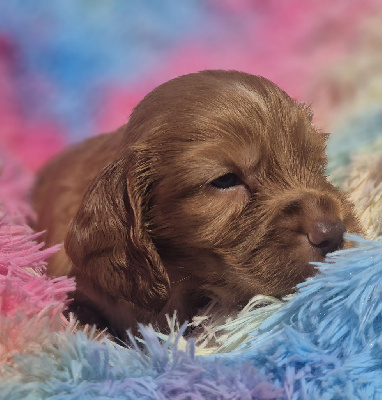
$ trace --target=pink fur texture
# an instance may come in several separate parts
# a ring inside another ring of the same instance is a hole
[[[0,178],[0,328],[0,362],[9,362],[16,353],[39,351],[52,331],[59,331],[68,326],[68,322],[63,318],[62,313],[66,306],[66,293],[74,288],[74,281],[68,278],[48,279],[43,273],[46,264],[44,260],[58,250],[58,246],[42,250],[42,244],[38,244],[36,239],[40,234],[32,231],[26,223],[28,217],[32,216],[32,212],[26,201],[26,196],[29,180],[26,173],[10,160],[5,161]]]

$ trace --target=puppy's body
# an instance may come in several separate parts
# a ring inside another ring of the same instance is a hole
[[[138,322],[164,324],[164,314],[177,310],[181,320],[189,319],[213,297],[228,310],[238,307],[257,294],[280,296],[290,293],[295,285],[315,273],[310,261],[321,261],[327,252],[341,248],[343,231],[361,232],[351,205],[325,178],[325,136],[312,127],[310,111],[306,106],[297,103],[266,79],[232,71],[206,71],[172,80],[154,90],[136,107],[127,125],[113,133],[93,138],[69,150],[54,160],[41,173],[35,186],[34,201],[38,215],[37,230],[48,229],[45,238],[47,246],[65,241],[65,248],[49,261],[48,272],[52,275],[74,275],[78,281],[72,308],[83,321],[111,327],[120,336]]]

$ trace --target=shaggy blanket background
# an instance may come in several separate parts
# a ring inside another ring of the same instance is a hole
[[[25,2],[14,0],[0,5],[0,399],[257,399],[382,399],[382,362],[381,243],[378,239],[382,233],[382,131],[382,5],[380,0],[349,0],[310,2],[302,0],[205,0],[143,2],[76,0],[61,2]],[[36,170],[46,160],[70,143],[99,132],[111,130],[125,122],[133,106],[154,86],[177,75],[209,68],[237,69],[266,76],[299,100],[313,104],[316,125],[332,134],[328,147],[330,180],[349,192],[366,231],[367,240],[349,237],[357,243],[356,248],[331,255],[316,277],[299,286],[299,293],[282,301],[262,297],[254,298],[241,313],[228,319],[221,316],[212,321],[200,314],[193,323],[201,327],[198,337],[186,340],[175,318],[168,318],[173,335],[166,337],[148,327],[142,327],[143,343],[131,348],[122,347],[91,329],[77,331],[75,319],[66,320],[62,314],[66,306],[66,294],[76,284],[68,278],[48,279],[44,274],[45,261],[57,248],[43,250],[37,242],[38,235],[28,225],[33,215],[28,198],[28,192]]]

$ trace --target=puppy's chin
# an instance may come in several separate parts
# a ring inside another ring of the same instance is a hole
[[[275,291],[269,293],[269,295],[280,298],[294,292],[298,284],[314,276],[318,273],[318,268],[315,263],[325,262],[327,255],[324,254],[321,249],[313,247],[306,237],[302,237],[298,247],[292,252],[290,260],[286,265],[281,262],[279,268],[285,271],[284,281],[279,283],[279,285]]]

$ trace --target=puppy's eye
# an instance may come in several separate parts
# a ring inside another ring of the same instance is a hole
[[[211,184],[213,186],[220,189],[227,189],[236,185],[240,184],[240,180],[236,174],[232,173],[228,173],[212,181]]]

